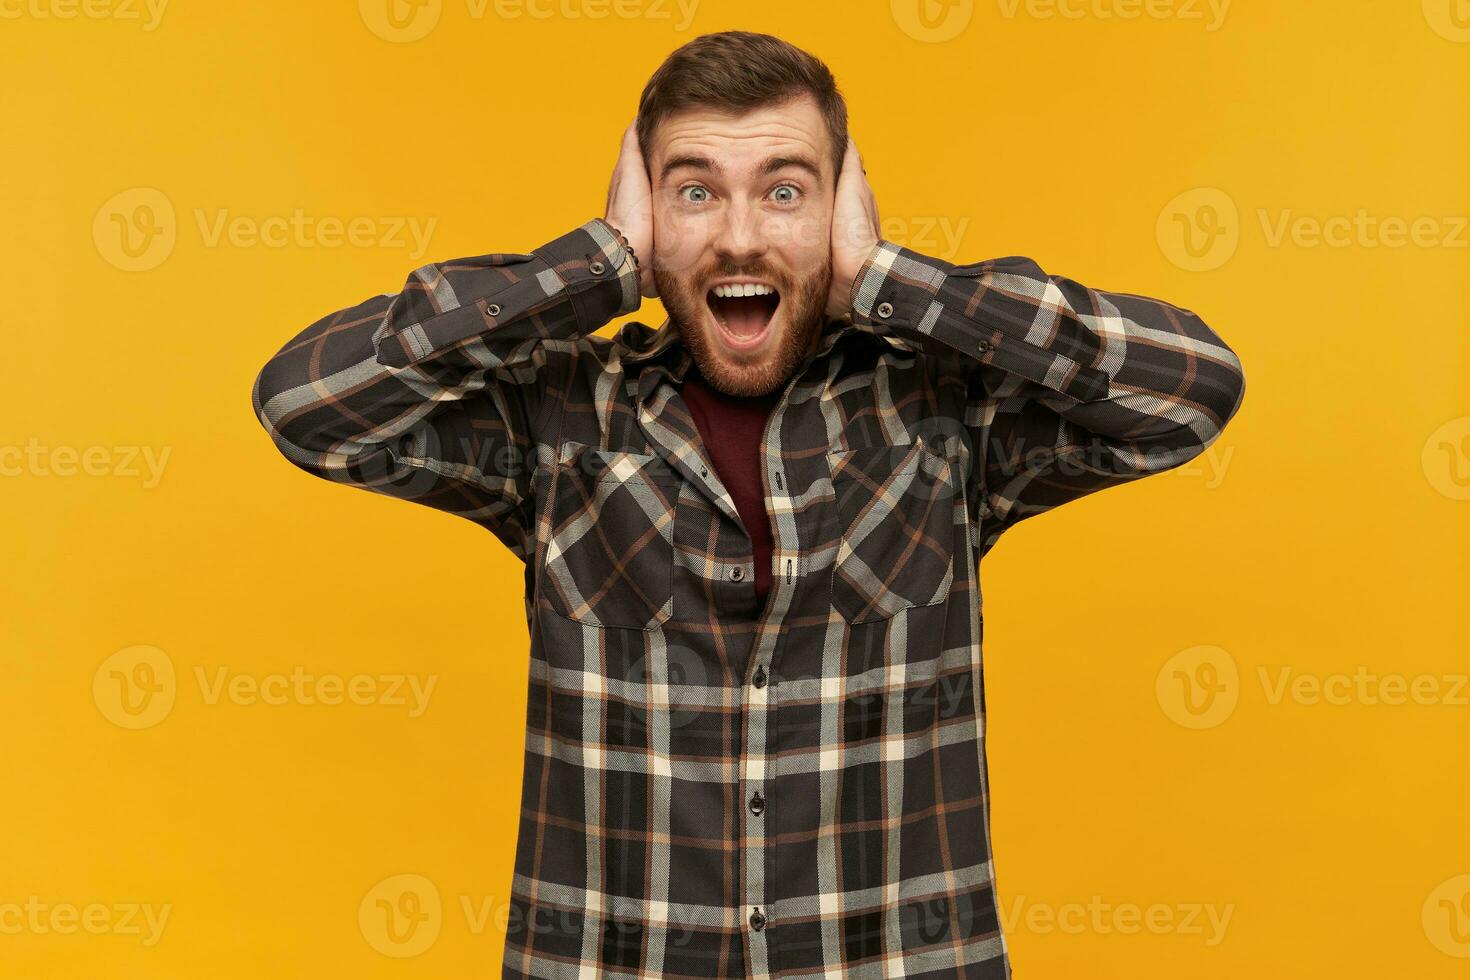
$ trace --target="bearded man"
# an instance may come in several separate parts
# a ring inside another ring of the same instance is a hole
[[[769,35],[729,32],[702,36],[675,51],[650,79],[622,143],[604,213],[526,253],[491,253],[424,266],[397,293],[370,298],[313,322],[262,368],[253,393],[254,411],[288,460],[319,476],[454,513],[486,528],[523,561],[531,646],[524,771],[504,977],[1009,977],[991,855],[981,644],[980,560],[1015,523],[1087,494],[1182,465],[1207,448],[1241,405],[1245,381],[1236,354],[1191,311],[1143,297],[1091,289],[1016,256],[959,265],[886,241],[833,75],[817,58]],[[362,576],[367,615],[423,617],[427,636],[483,627],[472,610],[396,609],[391,580],[405,573],[385,547],[382,567],[323,572]],[[610,339],[594,332],[656,295],[669,315],[657,330],[632,321]]]

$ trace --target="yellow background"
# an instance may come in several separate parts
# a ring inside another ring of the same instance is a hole
[[[618,141],[646,78],[670,50],[700,33],[734,27],[775,32],[827,60],[844,90],[890,238],[962,263],[1017,252],[1095,287],[1159,296],[1198,311],[1243,358],[1245,406],[1211,453],[1186,469],[1089,498],[1012,530],[983,566],[996,868],[1020,978],[1464,977],[1470,964],[1470,714],[1463,604],[1470,539],[1470,366],[1465,215],[1470,214],[1470,6],[1463,0],[1238,0],[1218,20],[1203,0],[933,3],[922,22],[911,0],[819,4],[699,0],[688,23],[674,0],[538,0],[534,5],[447,0],[418,9],[419,40],[392,40],[382,3],[173,0],[155,22],[139,0],[5,0],[0,6],[0,97],[6,129],[0,246],[6,352],[0,398],[4,629],[0,716],[0,978],[498,977],[518,804],[527,654],[519,568],[491,537],[465,521],[310,479],[279,457],[249,410],[254,373],[295,332],[324,313],[398,287],[417,264],[488,251],[527,251],[601,212]],[[218,676],[263,679],[300,669],[320,677],[415,675],[436,685],[421,715],[392,704],[261,703],[215,691]],[[247,234],[298,213],[374,229],[355,245],[294,231],[278,247]],[[375,933],[376,898],[418,889],[426,918],[409,944]],[[112,685],[153,664],[164,714],[131,729]],[[129,903],[169,910],[158,941],[125,927]],[[425,255],[389,233],[393,218],[435,223]],[[118,220],[162,231],[139,258],[121,252]],[[1282,677],[1325,682],[1341,699],[1277,687]],[[92,905],[105,933],[57,929]],[[1394,223],[1421,220],[1419,241],[1388,245]],[[1182,685],[1215,679],[1208,713]],[[44,907],[43,930],[14,918],[27,903]],[[1392,705],[1391,675],[1421,691]],[[142,449],[166,465],[150,480]],[[243,233],[214,237],[221,215]]]

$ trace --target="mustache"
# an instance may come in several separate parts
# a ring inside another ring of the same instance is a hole
[[[731,264],[722,264],[689,276],[685,281],[691,286],[718,278],[731,279],[747,279],[764,281],[783,287],[789,285],[788,279],[776,270],[764,265],[755,265],[739,266]]]
[[[765,263],[740,265],[733,263],[717,263],[697,271],[685,272],[655,265],[653,275],[661,295],[667,297],[671,294],[687,296],[690,301],[702,302],[710,287],[704,285],[717,278],[759,280],[772,284],[784,300],[794,300],[806,294],[824,292],[830,283],[832,268],[830,256],[820,267],[796,279]]]

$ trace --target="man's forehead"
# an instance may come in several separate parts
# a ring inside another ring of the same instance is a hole
[[[685,109],[662,121],[655,130],[650,162],[655,179],[665,176],[673,164],[705,169],[697,163],[703,160],[711,171],[732,177],[767,172],[769,161],[805,160],[824,172],[822,161],[828,154],[829,139],[824,122],[810,97],[736,114],[701,108]]]

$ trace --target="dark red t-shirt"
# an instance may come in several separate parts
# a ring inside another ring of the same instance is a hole
[[[686,375],[682,393],[719,478],[732,497],[741,520],[752,541],[754,560],[754,582],[759,604],[763,604],[772,580],[771,562],[773,539],[765,504],[761,472],[761,441],[769,415],[780,398],[780,390],[766,396],[748,397],[730,396],[710,386],[695,366],[691,365]]]

